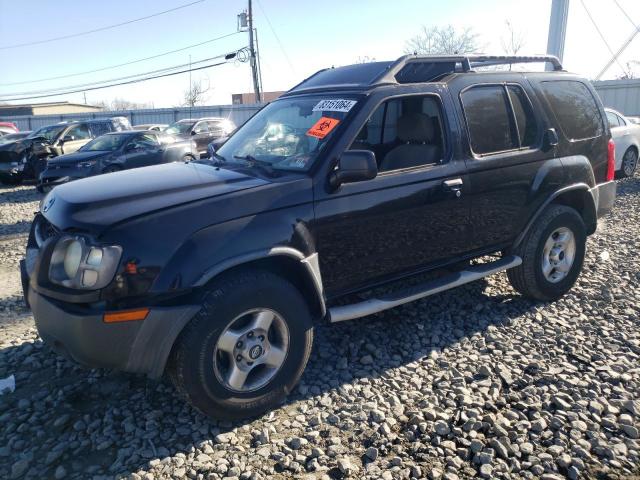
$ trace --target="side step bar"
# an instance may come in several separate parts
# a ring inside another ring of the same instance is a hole
[[[518,266],[523,262],[519,256],[509,255],[492,262],[472,266],[458,272],[453,273],[429,282],[385,295],[381,297],[367,300],[356,304],[334,307],[329,309],[329,320],[333,323],[360,318],[405,304],[422,298],[466,284],[498,272]]]

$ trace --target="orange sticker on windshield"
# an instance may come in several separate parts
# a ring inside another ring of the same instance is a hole
[[[321,139],[328,135],[338,124],[340,121],[337,119],[326,117],[321,117],[306,133],[306,135],[314,137]]]

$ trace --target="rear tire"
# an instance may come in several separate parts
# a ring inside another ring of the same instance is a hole
[[[638,155],[637,151],[633,148],[629,148],[625,153],[622,159],[622,163],[621,168],[618,173],[618,178],[625,178],[632,177],[637,169],[638,159]]]
[[[169,372],[176,389],[197,409],[208,416],[223,419],[239,419],[255,416],[280,404],[299,381],[310,355],[313,338],[313,325],[308,306],[300,292],[286,280],[267,271],[249,270],[230,274],[213,282],[204,298],[201,309],[181,333],[173,349]],[[261,325],[260,318],[272,317],[263,331],[255,325]]]
[[[581,272],[585,253],[586,233],[584,222],[576,210],[566,206],[552,204],[543,211],[534,223],[519,246],[512,253],[521,257],[523,262],[520,266],[508,270],[507,275],[512,286],[523,295],[536,300],[552,301],[561,297],[571,289]]]

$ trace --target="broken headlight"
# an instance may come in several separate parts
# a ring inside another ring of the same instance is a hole
[[[122,247],[115,246],[92,245],[88,239],[82,236],[75,236],[65,235],[58,240],[53,250],[49,267],[49,278],[51,282],[69,288],[95,290],[106,287],[114,277],[122,252]]]

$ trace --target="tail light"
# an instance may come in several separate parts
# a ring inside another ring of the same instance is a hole
[[[611,138],[608,143],[607,171],[606,181],[610,181],[614,180],[615,174],[615,143]]]

